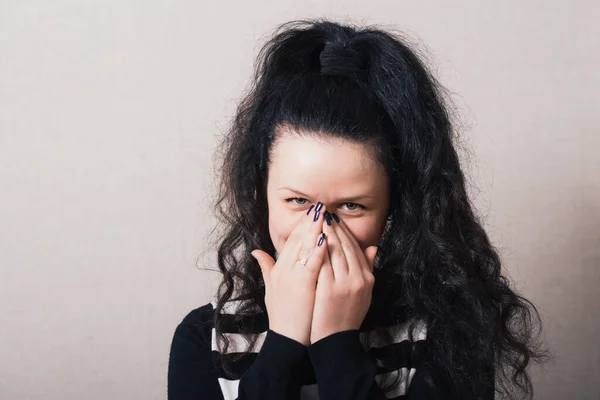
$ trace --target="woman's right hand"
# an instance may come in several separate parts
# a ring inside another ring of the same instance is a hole
[[[265,284],[265,301],[269,322],[269,328],[275,332],[305,345],[309,345],[317,281],[320,269],[323,264],[326,247],[324,240],[320,241],[322,245],[318,245],[322,233],[325,206],[319,202],[316,207],[311,207],[306,216],[302,217],[288,238],[276,262],[267,252],[256,249],[250,253],[259,263]],[[307,259],[306,265],[302,265],[299,259]]]

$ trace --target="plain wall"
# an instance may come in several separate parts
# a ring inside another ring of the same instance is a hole
[[[472,154],[467,164],[473,199],[517,289],[538,306],[544,318],[546,337],[556,356],[554,363],[532,370],[538,399],[597,399],[600,388],[600,320],[598,288],[600,284],[600,101],[599,2],[586,0],[556,2],[515,0],[498,2],[470,1],[242,1],[234,2],[98,0],[0,1],[0,399],[165,399],[168,352],[174,328],[189,311],[211,300],[219,277],[196,266],[215,267],[212,249],[196,263],[214,221],[211,208],[213,170],[212,157],[218,135],[226,130],[236,103],[248,83],[256,53],[275,25],[290,19],[319,16],[396,27],[426,46],[432,68],[452,94],[460,115],[461,132]]]

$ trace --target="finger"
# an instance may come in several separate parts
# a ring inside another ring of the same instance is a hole
[[[329,253],[329,247],[327,244],[328,239],[326,233],[323,245],[324,249],[324,254],[323,263],[320,270],[317,282],[319,284],[327,284],[335,281],[334,272]]]
[[[350,232],[341,225],[341,219],[340,222],[333,222],[333,227],[338,237],[346,258],[348,266],[349,274],[356,274],[363,273],[361,272],[369,267],[365,266],[367,262],[361,249],[357,242],[351,239],[352,235]]]
[[[347,260],[350,274],[359,273],[369,268],[368,263],[360,246],[350,231],[341,219],[337,218],[333,224],[334,229],[339,238]]]
[[[281,254],[279,256],[277,261],[278,265],[287,266],[291,268],[295,263],[298,258],[298,256],[302,249],[303,243],[294,239],[288,238],[285,244]]]
[[[338,215],[332,214],[335,215],[334,220],[341,226],[343,230],[347,233],[350,240],[357,248],[360,248],[360,245],[348,227],[342,219],[337,216]]]
[[[378,250],[378,246],[370,246],[363,252],[360,245],[348,227],[343,220],[338,217],[335,221],[339,221],[339,224],[342,228],[347,234],[349,238],[354,244],[357,248],[361,249],[361,253],[363,253],[372,273],[374,266],[374,262]],[[369,247],[373,247],[373,249],[369,251]]]
[[[348,266],[345,254],[336,231],[333,226],[334,222],[330,225],[324,222],[323,227],[323,232],[327,235],[328,251],[334,275],[336,281],[342,279],[348,275]]]
[[[257,249],[251,252],[251,256],[255,258],[260,266],[264,281],[266,286],[269,281],[270,279],[270,273],[275,263],[272,257],[267,253],[261,250]]]
[[[322,214],[315,212],[316,207],[312,207],[307,214],[301,216],[285,243],[279,258],[284,260],[283,265],[287,265],[293,267],[299,259],[300,253],[304,249],[308,249],[308,251],[304,250],[302,257],[308,259],[320,232],[320,228],[314,225],[319,225],[322,220]],[[317,215],[317,221],[314,221],[315,215]]]
[[[324,261],[327,247],[325,239],[325,234],[321,233],[318,240],[313,244],[314,248],[312,254],[305,267],[309,272],[315,273],[315,275],[319,273]]]
[[[313,251],[316,249],[318,240],[322,233],[322,226],[326,208],[323,203],[319,202],[313,210],[309,210],[308,215],[311,221],[307,225],[306,231],[302,236],[303,247],[298,256],[298,260],[310,260],[313,255]],[[294,265],[301,267],[307,267],[299,262]]]
[[[374,268],[374,264],[378,248],[377,246],[369,246],[365,251],[365,256],[367,260],[370,272],[373,273]]]

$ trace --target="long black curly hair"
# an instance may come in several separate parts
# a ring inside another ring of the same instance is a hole
[[[217,295],[214,325],[225,348],[230,345],[221,331],[223,322],[220,315],[226,303],[235,299],[242,304],[235,317],[241,319],[248,314],[264,311],[264,284],[259,266],[249,252],[259,248],[274,256],[275,250],[269,234],[266,189],[270,153],[277,127],[284,124],[308,131],[373,145],[376,157],[385,168],[390,179],[390,216],[379,244],[371,309],[385,310],[388,315],[425,321],[427,325],[427,340],[433,363],[447,372],[461,398],[480,399],[491,386],[509,398],[532,398],[533,389],[527,367],[533,361],[544,362],[549,354],[542,346],[540,316],[534,305],[514,291],[501,269],[501,261],[475,213],[467,195],[465,179],[455,147],[457,140],[444,90],[424,64],[417,52],[396,30],[352,26],[321,19],[291,21],[280,25],[260,51],[255,66],[255,75],[249,91],[239,104],[231,126],[219,146],[219,190],[215,205],[219,224],[215,227],[218,265],[222,278]],[[252,347],[257,338],[242,324],[240,328]],[[222,361],[224,372],[234,375],[226,361]]]

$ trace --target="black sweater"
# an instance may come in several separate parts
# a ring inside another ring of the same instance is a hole
[[[455,399],[445,374],[428,363],[425,349],[426,339],[423,333],[416,341],[409,341],[402,324],[395,330],[390,330],[394,338],[394,343],[379,343],[373,331],[351,330],[335,333],[309,346],[305,346],[298,342],[268,329],[268,319],[266,315],[249,316],[244,325],[260,335],[255,349],[248,349],[238,333],[240,324],[227,324],[229,314],[224,314],[225,331],[230,339],[232,348],[225,354],[218,352],[213,324],[214,303],[209,303],[190,312],[176,328],[171,346],[168,373],[168,400],[219,400],[252,399],[260,400],[301,399],[339,400],[364,399]],[[230,357],[235,353],[245,353],[245,358],[232,365],[239,379],[228,377],[217,362],[222,358]],[[389,392],[384,392],[380,386],[388,382],[382,379],[388,378],[392,381],[399,375],[400,379]],[[425,383],[425,376],[433,377],[435,390]],[[361,335],[365,335],[370,344],[366,346],[361,343]]]

